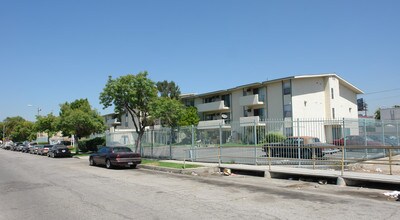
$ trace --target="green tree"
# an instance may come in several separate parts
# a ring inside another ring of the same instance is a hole
[[[152,102],[157,98],[157,89],[154,82],[148,78],[148,73],[146,71],[135,74],[137,75],[130,74],[114,79],[110,76],[100,95],[100,103],[103,104],[104,109],[113,105],[116,113],[119,114],[126,112],[130,113],[138,137],[136,141],[136,152],[140,152],[139,148],[141,145],[141,140],[145,131],[145,127],[151,125],[152,121],[149,117]]]
[[[180,94],[181,94],[179,86],[176,85],[174,81],[167,82],[169,81],[165,80],[163,81],[157,82],[156,87],[157,85],[157,89],[160,94],[161,97],[168,97],[172,99],[176,99],[179,100]]]
[[[191,107],[186,107],[184,110],[184,112],[181,117],[179,121],[179,126],[183,126],[198,125],[198,124],[200,120],[199,115],[198,117],[198,112],[196,107],[193,107],[189,106]]]
[[[37,119],[35,123],[35,130],[38,132],[46,132],[50,138],[53,134],[54,134],[58,132],[57,125],[59,121],[59,118],[51,113],[46,116],[37,116],[36,119]]]
[[[376,110],[374,114],[374,118],[378,120],[380,120],[381,119],[380,108]]]
[[[57,127],[63,134],[68,136],[75,135],[76,141],[83,137],[89,136],[90,134],[104,132],[105,129],[104,120],[97,111],[92,109],[87,99],[80,99],[70,103],[66,102],[60,105],[60,115],[59,122]],[[79,149],[78,143],[76,146],[76,153],[78,153]]]
[[[17,117],[8,117],[3,121],[4,129],[4,133],[5,139],[9,139],[12,140],[11,134],[14,130],[17,125],[22,123],[26,120],[25,119],[19,116],[15,116]],[[14,139],[13,141],[15,141]]]
[[[160,97],[153,102],[151,106],[151,110],[150,114],[153,118],[158,119],[160,119],[162,125],[166,127],[176,128],[179,124],[179,123],[185,112],[185,106],[179,100],[168,98],[170,97]]]
[[[32,136],[35,137],[31,134],[35,134],[34,129],[34,123],[29,121],[23,120],[25,121],[19,121],[19,123],[15,125],[10,135],[11,139],[15,142],[22,142],[27,140],[31,140]]]
[[[30,140],[32,136],[35,137],[34,129],[33,124],[32,122],[27,121],[23,118],[19,116],[15,116],[17,117],[8,117],[3,121],[1,129],[2,131],[4,127],[4,135],[5,139],[9,139],[14,141],[15,142]]]

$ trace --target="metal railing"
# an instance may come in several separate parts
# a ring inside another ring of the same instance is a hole
[[[261,165],[267,165],[268,160],[267,151],[273,149],[270,156],[272,165],[280,165],[302,167],[313,167],[317,169],[331,169],[328,167],[337,167],[344,163],[344,169],[362,169],[367,166],[367,162],[359,164],[364,161],[383,160],[390,155],[394,157],[391,165],[395,166],[397,155],[400,151],[397,146],[400,146],[399,130],[399,121],[384,121],[364,119],[342,119],[336,120],[314,119],[298,119],[294,120],[282,119],[272,120],[268,119],[259,124],[258,120],[244,124],[239,121],[232,121],[228,124],[215,125],[208,127],[198,127],[194,126],[175,128],[177,129],[164,128],[156,130],[148,130],[142,138],[140,151],[143,157],[164,159],[185,160],[189,158],[199,162],[214,162]],[[137,136],[135,132],[120,132],[110,133],[106,135],[107,144],[113,143],[122,144],[134,148]],[[305,154],[304,145],[308,150],[308,155]],[[319,149],[314,154],[310,149]],[[397,173],[388,169],[388,173]],[[320,157],[321,152],[326,156]],[[346,166],[351,163],[354,166]]]

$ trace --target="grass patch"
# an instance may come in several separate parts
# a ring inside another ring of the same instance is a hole
[[[142,159],[142,164],[147,165],[157,166],[162,167],[172,168],[179,169],[183,169],[183,164],[170,162],[164,162],[156,160]],[[187,164],[185,166],[186,169],[190,168],[194,168],[203,167],[199,165]]]

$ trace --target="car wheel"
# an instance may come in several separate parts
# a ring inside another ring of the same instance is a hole
[[[89,165],[91,166],[95,166],[96,165],[92,157],[90,157],[89,160]]]
[[[130,166],[131,169],[135,169],[137,166],[137,164],[134,164]]]
[[[50,156],[53,158],[55,158],[55,153],[54,153]]]
[[[107,159],[105,163],[107,169],[113,168],[112,167],[112,165],[109,159]]]

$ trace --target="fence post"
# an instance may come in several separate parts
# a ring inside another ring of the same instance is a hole
[[[384,122],[385,121],[381,120],[382,132],[382,145],[385,146],[385,135],[384,137],[385,131],[384,132],[385,128],[384,125],[385,127]],[[386,156],[386,148],[384,148],[384,150],[383,155]]]
[[[271,172],[271,148],[268,144],[268,157],[269,169]]]
[[[301,148],[300,143],[300,126],[299,122],[300,124],[299,118],[297,118],[297,136],[296,134],[297,138],[298,151],[299,167],[301,166],[301,150],[300,146]]]
[[[345,120],[343,117],[342,125],[343,129],[342,127],[342,133],[343,141],[342,150],[341,167],[341,176],[343,176],[344,172],[344,163],[346,151],[346,146],[345,148],[346,144],[345,124]]]
[[[389,163],[390,175],[393,175],[392,170],[392,152],[390,148],[389,149]]]
[[[254,148],[255,164],[256,166],[257,164],[257,130],[256,119],[254,119],[254,144],[255,144]]]
[[[366,147],[367,145],[368,145],[367,140],[367,122],[366,124],[367,120],[365,118],[364,120],[364,135],[365,143],[364,143]],[[366,148],[365,151],[365,158],[368,159],[368,149]]]
[[[196,154],[195,149],[195,140],[194,129],[194,125],[191,125],[191,133],[192,137],[191,140],[192,138],[191,143],[191,148],[189,152],[189,155],[192,162],[193,162],[193,158],[195,158],[194,155]]]
[[[219,128],[220,144],[218,150],[218,163],[220,167],[221,165],[221,155],[222,139],[222,124],[221,122]]]
[[[170,153],[170,158],[172,161],[172,142],[173,138],[172,137],[173,133],[173,129],[171,127],[170,129],[170,143],[169,147]]]
[[[154,127],[151,131],[151,158],[154,158],[153,150],[154,146]]]
[[[400,146],[399,133],[399,123],[397,120],[396,124],[396,128],[397,138],[397,146]]]

